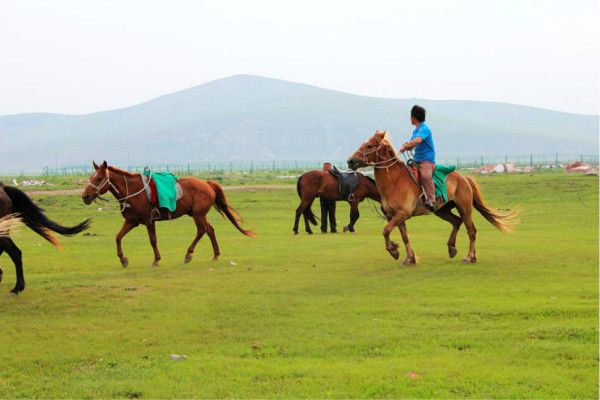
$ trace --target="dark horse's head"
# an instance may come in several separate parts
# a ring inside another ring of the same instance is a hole
[[[367,166],[375,166],[388,160],[391,158],[395,157],[395,152],[389,140],[387,131],[378,131],[373,136],[361,144],[358,150],[349,157],[347,161],[349,168],[353,170]]]
[[[83,202],[87,205],[91,204],[97,197],[106,193],[109,189],[111,184],[110,181],[110,174],[108,168],[107,162],[105,161],[99,166],[93,161],[93,165],[95,172],[89,177],[88,186],[84,190],[81,195]]]

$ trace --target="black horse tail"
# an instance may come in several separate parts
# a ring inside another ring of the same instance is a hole
[[[311,204],[309,204],[305,209],[303,213],[304,217],[313,225],[318,225],[317,219],[313,212],[312,213]],[[301,182],[303,175],[298,178],[296,188],[297,188],[297,192],[301,200],[302,199]]]
[[[239,220],[243,220],[242,219],[241,215],[232,207],[228,203],[223,189],[218,182],[212,180],[206,181],[210,187],[214,190],[216,195],[215,202],[214,206],[221,215],[225,217],[243,234],[250,237],[254,237],[256,233],[251,230],[244,229],[240,224]]]
[[[88,219],[72,227],[65,227],[51,220],[44,214],[43,210],[35,204],[24,192],[17,188],[9,186],[3,186],[2,188],[12,201],[13,211],[18,214],[23,221],[28,227],[59,249],[63,247],[58,240],[52,235],[51,231],[67,236],[71,236],[86,230],[90,225],[90,220]]]

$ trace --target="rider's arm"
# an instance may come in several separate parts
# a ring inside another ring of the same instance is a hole
[[[409,150],[413,148],[417,145],[423,141],[423,139],[422,138],[417,136],[416,138],[404,144],[403,145],[400,150],[402,152]]]

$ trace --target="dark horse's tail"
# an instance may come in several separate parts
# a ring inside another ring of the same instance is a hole
[[[28,227],[58,248],[62,248],[60,242],[52,235],[51,231],[67,236],[71,236],[86,230],[90,225],[90,220],[88,219],[79,224],[72,227],[65,227],[51,220],[44,214],[43,209],[39,208],[24,192],[17,188],[9,186],[2,185],[2,188],[12,201],[13,212],[18,213],[20,217]]]
[[[232,207],[228,203],[224,192],[221,186],[215,181],[210,180],[206,182],[212,187],[216,194],[215,207],[219,213],[225,217],[243,234],[252,238],[255,234],[253,231],[242,228],[238,220],[241,219],[241,215]]]
[[[313,225],[318,225],[316,217],[312,211],[310,203],[305,209],[303,213],[304,217]],[[302,200],[301,183],[302,176],[300,176],[297,181],[297,191],[300,198]]]
[[[520,222],[516,219],[520,212],[519,207],[510,211],[504,212],[490,209],[485,202],[478,184],[472,177],[465,176],[471,186],[473,193],[473,205],[482,215],[486,219],[500,231],[509,233],[512,232],[512,228]]]

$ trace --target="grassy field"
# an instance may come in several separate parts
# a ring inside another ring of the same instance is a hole
[[[291,189],[228,192],[231,202],[259,232],[256,239],[245,238],[213,211],[209,214],[221,246],[222,260],[213,263],[209,239],[201,240],[191,264],[183,264],[184,254],[195,233],[189,217],[157,225],[162,259],[160,268],[151,268],[152,254],[144,228],[138,228],[124,239],[124,250],[131,263],[127,269],[120,268],[113,239],[123,221],[115,208],[99,211],[96,205],[85,207],[76,196],[35,196],[51,217],[66,224],[93,217],[92,235],[62,239],[66,249],[60,253],[24,227],[15,239],[24,252],[27,289],[19,296],[7,296],[14,283],[13,265],[5,255],[0,261],[6,276],[0,287],[0,398],[28,397],[61,398],[123,397],[127,398],[196,397],[443,398],[598,398],[598,181],[596,177],[550,174],[479,177],[488,203],[499,208],[523,206],[522,223],[513,235],[503,235],[477,215],[479,264],[465,266],[459,262],[468,249],[465,231],[460,230],[457,259],[447,259],[446,242],[451,225],[434,217],[419,217],[407,222],[412,243],[421,263],[414,267],[403,267],[385,252],[381,233],[383,226],[368,203],[363,204],[356,234],[291,236],[293,212],[299,200]],[[347,205],[339,205],[338,221],[348,223]],[[186,360],[172,361],[170,354],[186,355]]]

